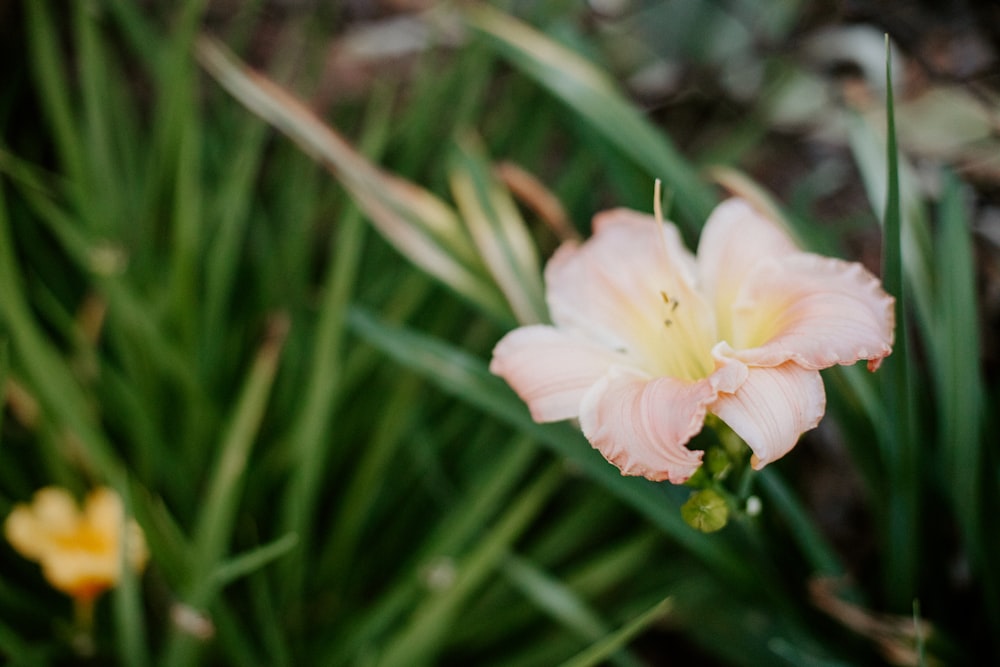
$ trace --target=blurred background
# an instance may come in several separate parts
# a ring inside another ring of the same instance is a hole
[[[1000,563],[997,380],[1000,345],[1000,9],[996,3],[708,0],[478,3],[258,1],[3,0],[0,8],[0,360],[5,400],[0,437],[0,515],[45,486],[58,484],[80,497],[99,484],[114,486],[146,535],[151,560],[97,600],[93,622],[82,624],[70,598],[48,587],[37,565],[0,544],[0,654],[7,664],[240,665],[776,665],[989,664],[1000,659]],[[588,235],[593,214],[618,205],[651,212],[654,178],[664,180],[665,210],[693,244],[708,212],[727,193],[743,194],[779,212],[806,247],[881,271],[886,244],[902,255],[906,316],[892,361],[903,371],[827,370],[828,416],[784,460],[744,480],[738,495],[753,502],[717,534],[699,534],[678,516],[688,490],[618,475],[569,424],[535,425],[514,395],[486,370],[492,345],[519,320],[504,279],[538,287],[538,269],[563,239]],[[486,255],[522,233],[537,253],[498,268]],[[896,215],[902,237],[883,242],[882,220]],[[885,132],[890,88],[897,133]],[[899,207],[885,203],[898,182]],[[886,159],[899,146],[898,171]]]

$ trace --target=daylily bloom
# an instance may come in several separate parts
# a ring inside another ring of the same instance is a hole
[[[891,352],[894,322],[893,300],[862,265],[801,251],[782,227],[759,214],[744,200],[730,199],[717,207],[704,226],[696,258],[683,245],[676,226],[633,211],[618,209],[596,215],[593,236],[584,243],[567,242],[558,249],[545,268],[546,296],[553,325],[524,326],[509,333],[496,345],[490,369],[509,383],[540,423],[577,418],[588,441],[625,474],[683,483],[699,468],[703,453],[685,446],[701,430],[707,414],[715,414],[746,442],[753,452],[752,467],[759,469],[790,451],[802,433],[816,426],[825,412],[825,392],[818,370],[865,359],[871,371]]]
[[[36,492],[31,504],[17,504],[5,522],[5,536],[12,546],[26,558],[39,562],[44,576],[50,585],[74,598],[77,602],[89,604],[100,594],[116,585],[121,575],[121,549],[124,529],[126,544],[125,562],[137,572],[142,570],[149,556],[142,531],[134,519],[125,522],[121,500],[112,489],[104,487],[97,488],[87,496],[82,511],[68,490],[56,487],[46,487]]]

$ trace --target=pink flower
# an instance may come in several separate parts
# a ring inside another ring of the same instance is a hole
[[[707,414],[715,414],[750,446],[757,470],[788,453],[803,432],[816,426],[825,411],[825,393],[818,370],[867,358],[871,371],[891,352],[894,322],[893,299],[883,291],[878,280],[859,264],[802,252],[780,226],[756,213],[744,200],[730,199],[716,208],[704,227],[696,258],[685,248],[675,227],[634,211],[618,209],[595,216],[593,237],[582,244],[568,242],[558,249],[545,268],[547,299],[553,324],[525,326],[508,333],[495,347],[490,370],[505,379],[525,402],[538,423],[578,418],[585,437],[624,474],[683,483],[699,468],[703,452],[687,449],[686,443],[701,430]]]

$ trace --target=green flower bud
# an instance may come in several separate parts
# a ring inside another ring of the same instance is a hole
[[[717,491],[710,489],[703,489],[692,494],[681,508],[681,516],[688,525],[702,532],[708,533],[717,531],[724,527],[728,521],[729,509],[725,500]]]

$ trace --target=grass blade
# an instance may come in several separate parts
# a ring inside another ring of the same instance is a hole
[[[504,573],[533,603],[583,639],[597,641],[608,634],[604,623],[596,612],[591,609],[580,596],[567,585],[560,581],[526,558],[511,554],[502,565]],[[623,651],[614,652],[604,655],[611,663],[624,667],[639,667],[640,663],[634,657]]]
[[[463,6],[462,17],[467,24],[488,38],[501,54],[513,64],[546,88],[589,123],[597,133],[656,177],[662,179],[670,192],[680,215],[679,221],[691,240],[707,218],[716,201],[714,194],[667,138],[653,127],[617,89],[605,73],[578,54],[559,44],[530,26],[488,5],[476,3]]]
[[[147,633],[145,614],[142,602],[140,577],[133,569],[125,564],[125,556],[128,552],[129,546],[124,540],[120,548],[121,578],[113,593],[115,620],[117,629],[118,651],[122,664],[131,667],[147,667],[152,664]],[[131,498],[125,497],[126,507],[132,507]],[[120,533],[127,537],[128,533],[124,528]]]
[[[110,444],[97,428],[93,412],[81,387],[34,320],[21,276],[24,275],[17,262],[9,223],[6,199],[0,184],[0,316],[12,345],[12,352],[18,360],[18,370],[23,374],[46,411],[58,422],[67,428],[80,444],[85,465],[91,466],[96,473],[117,488],[123,488],[124,470],[120,460]]]
[[[224,555],[232,533],[241,485],[250,451],[264,414],[278,364],[288,325],[286,319],[278,317],[272,324],[269,332],[254,361],[221,443],[219,453],[194,534],[192,563],[194,567],[185,594],[185,602],[195,609],[202,609],[210,603],[216,591],[213,585],[213,575]],[[191,635],[176,630],[167,649],[165,665],[188,665],[193,663],[200,646]]]
[[[672,605],[670,597],[659,602],[649,609],[641,614],[614,633],[597,642],[570,660],[563,663],[560,667],[591,667],[600,664],[626,645],[636,636],[650,625],[665,616],[670,612]]]
[[[1000,578],[987,555],[985,536],[989,517],[997,505],[995,496],[985,491],[984,478],[983,434],[986,389],[982,372],[974,253],[968,218],[963,205],[963,190],[954,174],[946,172],[937,238],[935,307],[938,314],[934,339],[934,364],[939,432],[938,436],[944,464],[944,473],[955,514],[974,564],[986,588],[984,599],[994,627],[1000,627]]]
[[[519,323],[530,324],[548,321],[538,254],[524,221],[510,195],[491,174],[484,150],[477,138],[470,134],[460,138],[452,154],[449,180],[460,212],[490,272],[507,299]]]
[[[442,636],[448,632],[465,600],[477,590],[500,564],[512,543],[537,517],[563,478],[561,466],[555,465],[539,476],[534,483],[521,493],[510,508],[459,566],[453,584],[437,595],[429,597],[413,614],[409,623],[399,636],[387,646],[379,661],[380,667],[390,667],[429,664],[439,649]]]
[[[885,542],[887,596],[896,609],[909,609],[916,593],[919,547],[919,529],[920,495],[916,432],[913,421],[915,416],[907,327],[908,313],[908,289],[903,277],[902,220],[899,183],[898,150],[896,142],[888,35],[886,39],[887,97],[887,191],[883,227],[883,283],[887,292],[895,296],[896,337],[893,354],[883,363],[882,384],[889,422],[885,434],[888,440],[883,443],[887,479],[885,520],[888,524]]]
[[[467,234],[453,211],[429,191],[380,170],[322,122],[301,102],[266,78],[242,66],[217,42],[204,37],[199,43],[199,56],[204,67],[225,88],[250,110],[263,118],[287,135],[309,155],[327,167],[343,184],[382,235],[416,265],[501,321],[510,321],[510,310],[490,279]]]
[[[51,19],[47,0],[39,0],[25,6],[27,42],[31,49],[30,60],[32,64],[34,77],[43,105],[43,112],[48,118],[61,163],[71,182],[81,189],[87,184],[84,149],[80,135],[77,131],[73,112],[74,104],[68,96],[72,88],[68,83],[65,73],[61,71],[63,59],[59,54],[55,40],[57,33]]]
[[[297,546],[299,540],[296,535],[289,533],[274,541],[233,557],[220,564],[215,570],[211,576],[213,588],[221,589],[236,580],[249,575],[261,569],[271,562],[287,554]]]

